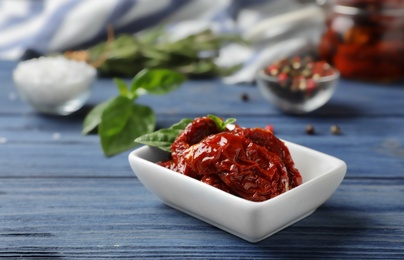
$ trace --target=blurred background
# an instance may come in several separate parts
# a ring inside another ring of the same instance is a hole
[[[215,64],[226,66],[240,65],[234,73],[229,73],[222,79],[227,83],[252,82],[258,69],[278,59],[295,54],[307,53],[318,55],[339,69],[343,77],[365,80],[388,82],[403,78],[404,71],[404,1],[400,0],[377,1],[373,0],[252,0],[248,1],[236,0],[163,0],[159,1],[137,0],[88,0],[84,1],[76,0],[43,1],[39,0],[1,0],[0,5],[0,59],[14,60],[25,59],[46,55],[82,50],[88,51],[100,44],[124,34],[138,35],[151,28],[164,25],[161,31],[169,35],[169,41],[174,41],[209,28],[215,35],[238,35],[246,44],[235,41],[220,46],[220,51],[215,54]],[[73,58],[85,60],[94,64],[99,61],[91,51],[87,53],[73,53]]]
[[[222,48],[217,60],[218,64],[225,66],[235,64],[243,63],[245,69],[227,79],[227,83],[236,83],[242,81],[251,81],[255,70],[270,58],[301,48],[309,43],[317,44],[324,25],[324,15],[323,10],[326,2],[311,0],[259,0],[248,1],[232,0],[194,0],[190,1],[176,0],[149,1],[145,0],[108,0],[104,1],[90,0],[85,1],[69,0],[54,1],[22,0],[1,0],[0,5],[0,59],[27,59],[38,56],[75,50],[88,49],[108,39],[108,28],[112,28],[115,36],[122,34],[136,34],[150,28],[163,24],[174,40],[209,28],[216,34],[236,34],[249,41],[249,45],[229,44]]]

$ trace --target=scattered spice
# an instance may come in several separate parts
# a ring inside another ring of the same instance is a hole
[[[335,135],[339,135],[341,134],[341,130],[339,126],[337,125],[332,125],[330,129],[331,133]]]
[[[249,101],[249,95],[246,93],[242,93],[240,97],[242,101],[246,102]]]
[[[307,125],[305,129],[306,133],[311,135],[315,134],[315,130],[313,125],[309,124],[310,125]]]

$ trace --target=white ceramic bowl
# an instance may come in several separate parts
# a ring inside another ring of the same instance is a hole
[[[147,146],[140,147],[129,154],[129,162],[135,174],[145,187],[155,194],[158,198],[168,205],[239,237],[253,243],[264,239],[311,214],[333,194],[344,178],[347,167],[344,161],[331,156],[296,144],[284,141],[289,149],[297,167],[300,171],[303,178],[303,184],[272,199],[262,202],[253,202],[230,194],[194,179],[170,170],[156,164],[155,162],[166,159],[168,154],[158,149]]]

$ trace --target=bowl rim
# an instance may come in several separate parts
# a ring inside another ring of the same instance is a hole
[[[312,79],[317,83],[322,83],[334,81],[340,77],[340,72],[334,67],[332,67],[334,71],[334,73],[330,75],[321,77],[317,79]],[[266,73],[265,72],[265,68],[268,66],[265,66],[258,71],[257,76],[257,77],[273,82],[279,82],[278,78],[273,76],[271,76]]]
[[[238,203],[242,203],[244,207],[248,207],[251,209],[257,209],[263,207],[267,207],[272,204],[276,204],[278,200],[283,200],[290,196],[294,196],[294,194],[305,188],[309,185],[313,185],[312,182],[318,182],[325,178],[336,170],[342,168],[344,172],[343,178],[345,177],[347,166],[346,162],[338,158],[331,155],[327,154],[321,152],[298,144],[280,139],[282,141],[286,144],[289,150],[289,146],[295,146],[295,148],[308,152],[317,156],[323,157],[332,158],[334,166],[330,169],[329,169],[314,177],[307,181],[303,180],[302,184],[272,198],[264,201],[251,201],[233,194],[228,193],[210,185],[202,182],[189,176],[184,175],[159,165],[154,162],[142,157],[136,153],[140,152],[140,149],[144,150],[148,148],[152,150],[159,148],[152,147],[145,145],[138,148],[129,153],[129,160],[140,160],[152,167],[161,167],[160,170],[168,174],[172,174],[177,176],[173,178],[185,178],[184,180],[193,182],[197,185],[204,184],[206,188],[215,193],[219,196],[224,196],[228,198],[226,199],[232,200]],[[164,153],[168,153],[163,151],[162,151]]]

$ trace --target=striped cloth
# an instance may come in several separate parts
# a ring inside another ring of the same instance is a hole
[[[118,0],[0,0],[0,59],[23,59],[33,55],[41,55],[69,50],[87,48],[107,38],[107,26],[113,26],[115,34],[126,33],[135,33],[163,22],[171,26],[171,30],[179,34],[194,30],[200,29],[207,26],[219,33],[226,33],[233,32],[244,34],[259,21],[286,11],[299,9],[302,3],[311,0],[247,0]],[[244,59],[252,54],[252,51],[235,49],[231,56],[235,58],[234,51],[246,54],[239,59]]]

